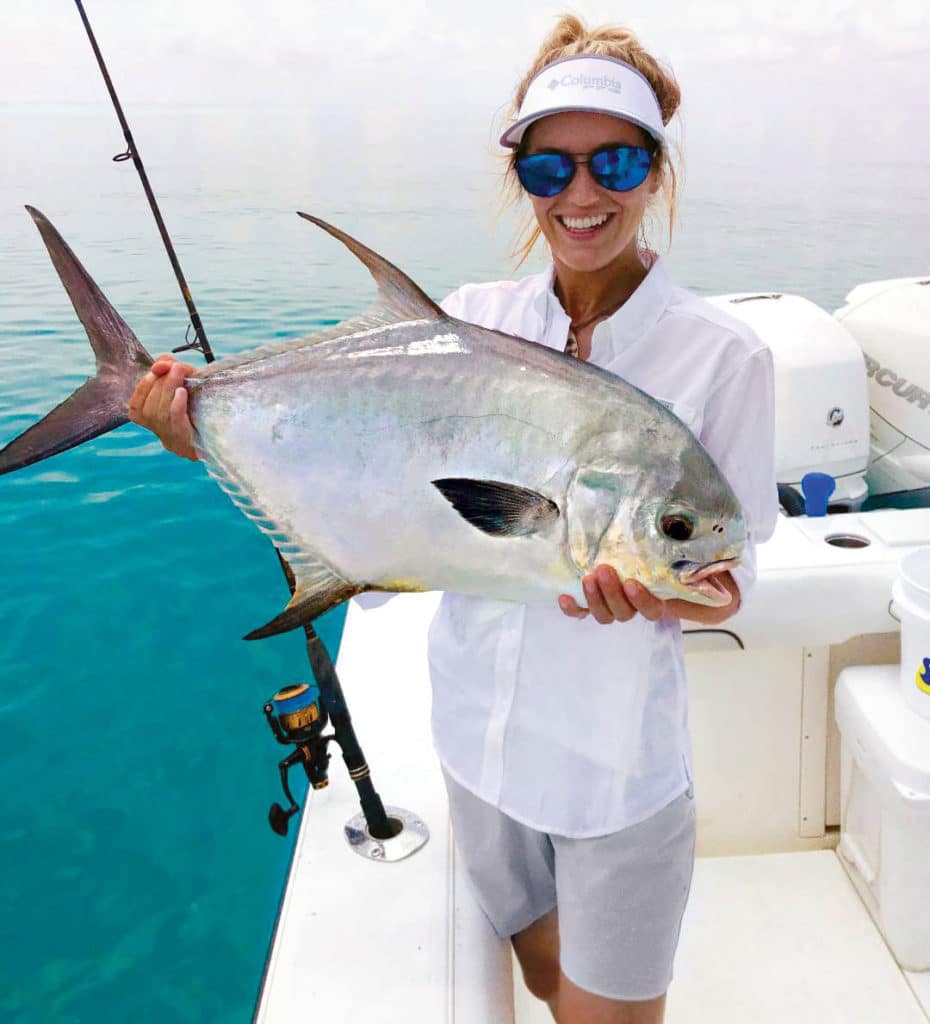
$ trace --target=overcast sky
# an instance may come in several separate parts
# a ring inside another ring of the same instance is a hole
[[[384,209],[429,214],[437,210],[491,222],[500,162],[496,130],[518,81],[559,13],[569,8],[593,24],[621,21],[677,73],[684,103],[676,129],[684,139],[684,199],[674,251],[684,263],[706,249],[705,233],[745,268],[758,262],[758,252],[738,249],[741,239],[768,238],[777,225],[782,261],[765,279],[807,287],[821,263],[837,262],[843,282],[924,270],[926,194],[930,193],[930,0],[579,0],[242,0],[84,0],[159,194],[181,225],[223,200],[236,231],[253,230],[244,209],[287,211],[310,202],[336,219],[355,209],[366,238],[383,240],[393,229],[370,214]],[[71,230],[102,241],[116,230],[95,220],[116,201],[107,191],[120,187],[148,230],[132,168],[106,164],[121,145],[114,117],[73,0],[0,0],[0,113],[4,151],[0,161],[0,190],[11,213],[3,235],[32,252],[32,228],[18,209],[23,201],[69,213]],[[451,284],[439,271],[449,263],[438,240],[421,262],[435,289]],[[841,231],[855,235],[859,263],[845,269],[851,251]],[[487,252],[502,251],[510,236],[486,244]],[[412,226],[401,244],[422,245]],[[269,233],[285,231],[269,214]],[[739,278],[749,288],[766,275]],[[716,288],[692,272],[687,281]],[[375,154],[359,160],[360,146]],[[61,104],[88,105],[79,112]]]
[[[552,3],[547,0],[376,0],[86,0],[86,7],[123,99],[129,102],[256,103],[443,103],[453,98],[481,107],[502,103],[557,14],[569,8],[592,22],[622,21],[639,33],[645,44],[686,78],[696,73],[722,75],[739,68],[828,69],[851,90],[866,89],[873,76],[894,78],[897,87],[930,92],[930,2],[926,0],[731,0]],[[0,103],[97,101],[105,96],[72,0],[4,0],[0,69]]]

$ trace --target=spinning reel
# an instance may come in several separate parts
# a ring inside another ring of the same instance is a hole
[[[313,789],[324,789],[328,784],[328,743],[335,738],[334,734],[322,735],[328,723],[328,716],[322,708],[319,687],[314,683],[301,683],[284,686],[263,707],[267,722],[278,742],[284,745],[295,745],[296,749],[278,764],[283,791],[289,803],[286,809],[276,802],[272,804],[269,813],[270,827],[279,835],[287,835],[289,819],[300,810],[288,784],[288,771],[295,765],[301,764]]]

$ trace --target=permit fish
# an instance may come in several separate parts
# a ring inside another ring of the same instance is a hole
[[[258,639],[293,629],[361,592],[444,590],[514,601],[553,603],[564,592],[585,603],[580,577],[606,563],[659,596],[719,607],[731,601],[718,576],[738,563],[747,535],[740,504],[725,477],[690,430],[668,408],[615,375],[535,343],[451,318],[397,267],[336,227],[303,212],[299,214],[343,243],[371,271],[381,299],[371,311],[312,335],[214,362],[185,380],[196,448],[209,473],[245,515],[273,540],[293,570],[297,588],[285,609],[245,638]],[[27,206],[94,350],[98,372],[53,411],[0,450],[0,475],[39,462],[126,423],[129,398],[153,360],[44,215]]]

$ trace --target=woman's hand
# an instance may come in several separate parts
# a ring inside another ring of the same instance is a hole
[[[643,585],[633,580],[621,580],[615,570],[607,565],[599,565],[593,572],[582,578],[582,585],[589,607],[581,607],[571,596],[563,594],[559,598],[559,606],[566,616],[582,619],[591,613],[600,624],[628,621],[638,614],[653,622],[665,616],[681,618],[707,625],[717,625],[733,615],[739,609],[740,599],[738,586],[729,572],[721,573],[718,579],[733,597],[729,604],[721,607],[709,607],[678,599],[663,600],[655,596]]]
[[[666,602],[652,595],[645,587],[633,580],[621,580],[615,570],[607,565],[600,565],[592,572],[583,577],[582,584],[588,608],[581,607],[571,596],[563,594],[559,598],[559,605],[564,614],[576,618],[585,618],[590,612],[600,624],[608,624],[616,621],[627,622],[639,613],[651,621],[656,621],[666,613]]]
[[[192,426],[187,414],[188,394],[183,384],[184,378],[197,372],[194,366],[176,361],[171,355],[160,355],[137,386],[130,400],[128,414],[130,420],[147,428],[157,435],[166,449],[180,456],[194,461],[198,458],[192,442]]]

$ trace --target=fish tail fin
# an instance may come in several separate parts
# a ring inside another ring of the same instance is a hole
[[[96,358],[97,372],[55,409],[0,450],[0,475],[20,469],[65,451],[128,422],[128,403],[136,385],[151,365],[153,360],[83,267],[59,233],[39,210],[26,206],[36,224],[56,270],[86,331]]]

